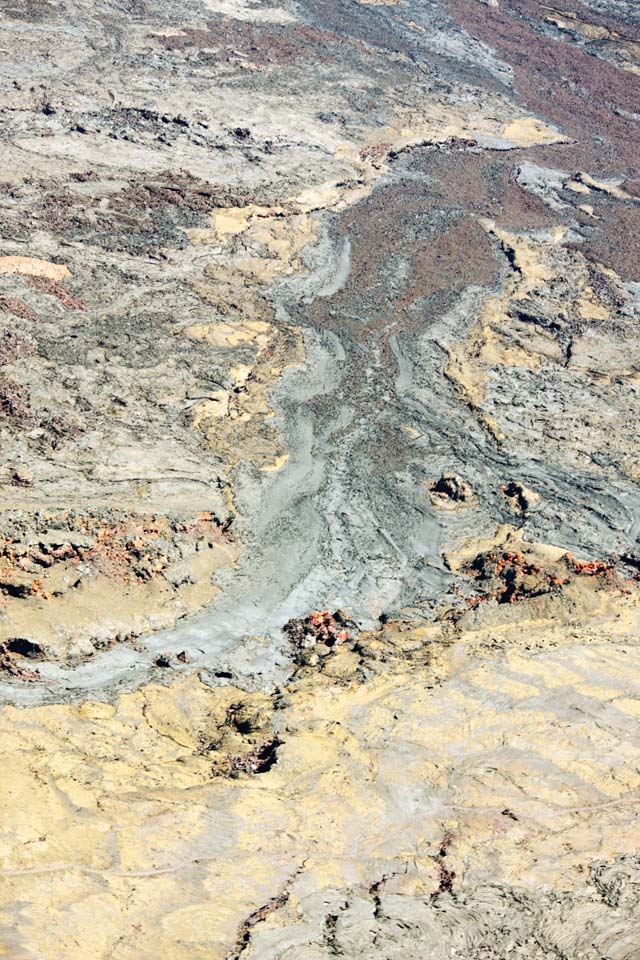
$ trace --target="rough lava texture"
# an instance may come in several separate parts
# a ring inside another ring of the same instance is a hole
[[[640,15],[624,0],[0,0],[0,323],[0,956],[13,960],[367,960],[640,960],[640,811],[640,350]]]

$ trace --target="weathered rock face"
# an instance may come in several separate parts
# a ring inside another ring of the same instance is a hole
[[[326,2],[9,0],[2,4],[0,231],[0,738],[0,957],[76,960],[315,960],[322,957],[636,960],[638,953],[640,735],[638,428],[640,22],[634,5],[620,0],[437,0],[333,0]]]

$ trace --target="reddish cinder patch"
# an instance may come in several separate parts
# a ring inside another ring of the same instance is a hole
[[[633,40],[640,39],[640,26],[621,19],[610,11],[603,13],[592,7],[587,6],[579,0],[508,0],[508,6],[524,15],[531,15],[541,20],[553,14],[575,14],[579,20],[593,25],[605,27],[611,31],[615,31],[622,39]]]
[[[466,0],[445,0],[458,23],[469,33],[487,43],[514,69],[517,90],[526,107],[576,139],[574,144],[543,146],[525,152],[526,157],[547,166],[573,171],[584,170],[595,175],[627,177],[630,195],[637,196],[640,171],[640,127],[632,118],[623,116],[622,111],[637,112],[640,95],[640,79],[593,55],[566,34],[558,40],[540,32],[551,7],[533,0],[508,0],[497,10]],[[595,206],[598,219],[582,218],[587,231],[579,249],[590,258],[612,268],[626,281],[640,280],[640,206],[594,193],[587,201]],[[503,194],[500,213],[491,213],[503,225],[518,228],[540,227],[563,221],[565,213],[547,209],[542,202],[506,179],[502,174]],[[640,29],[618,22],[614,17],[597,15],[575,0],[565,0],[553,7],[576,13],[590,22],[606,26],[631,38],[640,35]],[[463,191],[465,180],[459,169],[452,175]],[[510,153],[508,160],[513,168],[522,153]],[[575,209],[567,211],[574,219]]]
[[[70,309],[86,311],[86,306],[83,301],[71,295],[61,284],[39,277],[32,277],[29,281],[32,286],[44,293],[54,296],[65,306]]]
[[[511,604],[558,592],[576,577],[598,578],[604,587],[612,587],[623,582],[616,575],[616,564],[614,560],[578,561],[569,552],[555,562],[544,564],[517,551],[490,552],[480,554],[466,566],[466,572],[478,581],[482,592],[478,595],[463,598],[468,607],[473,608],[491,598],[501,604]]]
[[[593,234],[585,241],[576,245],[577,249],[594,261],[602,263],[615,270],[624,281],[640,281],[640,206],[607,199],[595,204],[597,217],[602,218]]]
[[[378,189],[367,199],[346,212],[341,222],[341,229],[351,240],[352,258],[349,277],[343,289],[330,299],[315,301],[308,310],[314,322],[323,327],[349,329],[357,339],[379,336],[393,322],[395,331],[413,327],[417,321],[410,311],[412,305],[435,294],[448,297],[469,284],[491,285],[497,276],[498,266],[485,231],[474,219],[463,215],[455,193],[445,185],[441,194],[439,185],[414,180]]]
[[[522,99],[533,112],[560,127],[563,131],[581,142],[581,153],[594,169],[601,168],[603,163],[612,168],[626,169],[628,175],[636,176],[640,168],[640,133],[637,122],[618,111],[636,112],[640,101],[640,78],[590,54],[568,38],[559,40],[546,36],[518,16],[519,11],[536,17],[539,24],[544,19],[543,10],[537,4],[511,3],[512,10],[491,8],[468,0],[444,0],[456,22],[471,35],[484,42],[514,68],[516,88]]]
[[[358,40],[332,32],[305,25],[286,26],[250,23],[222,16],[210,22],[206,30],[185,27],[180,34],[153,37],[166,48],[172,50],[200,49],[209,50],[222,60],[233,59],[233,55],[238,53],[250,58],[253,63],[264,66],[270,63],[286,64],[311,59],[319,63],[335,60],[335,49],[346,44],[363,53],[369,53],[367,46]],[[229,47],[234,52],[229,55]]]
[[[37,314],[25,303],[20,298],[6,297],[0,297],[0,310],[10,314],[18,318],[34,322],[38,320]]]
[[[616,565],[612,560],[602,561],[580,561],[575,559],[571,553],[566,553],[565,561],[570,570],[581,576],[596,576],[603,577],[609,580],[613,579]]]
[[[37,682],[41,680],[40,671],[27,668],[18,663],[11,654],[3,650],[0,653],[0,671],[5,674],[19,680],[27,682]]]
[[[0,338],[0,366],[8,365],[21,358],[33,355],[35,351],[33,343],[14,331],[10,330],[4,330]]]
[[[471,284],[491,285],[497,274],[497,267],[486,232],[476,220],[464,216],[454,222],[451,227],[439,234],[432,243],[415,249],[413,261],[414,281],[406,296],[399,302],[402,309],[423,297],[442,291],[458,291]]]
[[[90,564],[94,572],[128,583],[148,580],[161,575],[172,563],[181,558],[180,543],[184,541],[197,542],[211,546],[228,540],[214,514],[203,513],[191,521],[179,522],[162,515],[124,514],[117,519],[106,520],[92,513],[74,517],[75,532],[88,534],[93,542],[88,547],[77,543],[71,530],[66,537],[63,529],[59,528],[57,543],[49,538],[35,538],[25,551],[16,538],[6,538],[0,546],[0,602],[3,595],[22,596],[37,595],[49,598],[39,583],[45,572],[58,563],[65,563],[73,567]],[[66,522],[66,516],[49,518],[52,524]],[[24,575],[17,586],[15,581],[16,574]]]
[[[444,150],[437,150],[426,155],[420,166],[433,180],[433,188],[438,197],[474,214],[498,220],[503,224],[525,229],[544,228],[558,223],[558,213],[549,209],[538,197],[520,188],[513,180],[513,172],[522,160],[535,160],[545,164],[545,152],[548,148],[541,147],[527,150],[517,150],[488,155],[484,152],[469,151],[452,153]]]
[[[303,657],[305,649],[319,644],[329,648],[348,641],[350,637],[349,628],[356,626],[343,611],[338,610],[331,614],[328,610],[313,612],[303,618],[293,618],[286,623],[283,629],[295,651],[297,659]]]

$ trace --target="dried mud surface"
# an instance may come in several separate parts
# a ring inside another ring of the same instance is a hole
[[[2,0],[0,111],[0,752],[0,956],[18,960],[318,960],[328,957],[613,960],[640,959],[640,663],[639,432],[640,18],[627,0],[258,0],[100,0]]]

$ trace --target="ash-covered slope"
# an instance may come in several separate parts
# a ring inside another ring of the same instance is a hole
[[[638,420],[640,24],[633,4],[601,0],[307,0],[303,2],[8,0],[2,3],[0,249],[0,747],[4,754],[0,953],[17,958],[132,958],[499,957],[637,958],[638,830]]]

